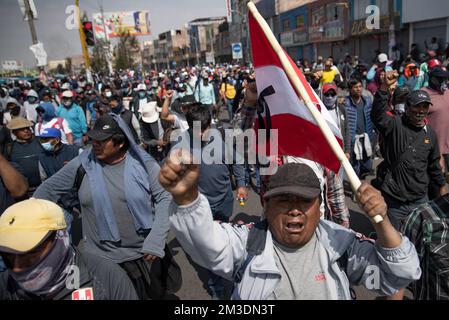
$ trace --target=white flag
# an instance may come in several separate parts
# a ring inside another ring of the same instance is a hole
[[[48,65],[47,64],[47,54],[43,46],[43,43],[39,42],[37,44],[30,46],[30,49],[33,53],[34,54],[37,61],[37,66],[39,67]]]

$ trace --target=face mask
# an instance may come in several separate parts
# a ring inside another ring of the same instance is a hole
[[[69,108],[72,104],[72,100],[64,100],[63,103],[64,107]]]
[[[115,107],[111,108],[111,110],[113,113],[119,115],[122,110],[123,106],[124,105],[120,104]]]
[[[30,104],[33,104],[38,100],[34,97],[28,97],[27,100]]]
[[[144,99],[146,96],[146,92],[139,92],[139,95],[140,99]]]
[[[22,272],[18,273],[10,272],[11,277],[15,280],[18,285],[26,291],[33,294],[46,296],[60,290],[65,284],[68,275],[69,275],[67,267],[74,263],[75,253],[70,244],[69,236],[66,230],[58,230],[54,245],[48,254],[39,262],[34,266]]]
[[[336,95],[334,96],[324,96],[323,98],[323,102],[325,106],[329,109],[330,108],[334,108],[337,100],[337,96]]]
[[[48,152],[53,152],[55,148],[55,145],[52,145],[51,142],[45,142],[47,143],[43,143],[41,144],[44,150]]]
[[[396,114],[401,115],[405,112],[405,103],[400,103],[402,104],[396,104],[394,108]]]
[[[105,96],[108,98],[112,97],[112,92],[108,91],[106,93],[105,91]]]

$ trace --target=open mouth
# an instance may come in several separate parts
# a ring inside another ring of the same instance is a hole
[[[288,233],[293,233],[293,234],[297,233],[301,233],[304,229],[304,223],[302,222],[297,221],[293,221],[287,223],[285,228]]]

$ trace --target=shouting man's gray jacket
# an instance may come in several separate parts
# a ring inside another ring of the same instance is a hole
[[[237,226],[213,221],[209,204],[206,198],[200,194],[196,201],[186,206],[177,206],[173,201],[170,207],[170,223],[178,241],[195,262],[221,276],[235,282],[233,299],[266,300],[280,283],[281,274],[275,260],[272,235],[269,230],[262,232],[264,243],[260,247],[260,237],[250,236],[252,229],[247,226]],[[327,286],[327,296],[331,299],[351,299],[350,285],[362,285],[382,295],[391,295],[420,277],[421,271],[417,254],[415,248],[406,237],[402,235],[402,242],[399,247],[391,249],[382,248],[373,241],[361,238],[354,232],[330,222],[321,220],[316,231],[319,245],[319,258],[324,270]],[[339,261],[342,256],[346,256],[344,268]]]

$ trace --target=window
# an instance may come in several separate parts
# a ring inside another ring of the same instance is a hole
[[[354,1],[354,20],[358,20],[366,18],[368,16],[366,13],[366,8],[371,5],[371,0],[357,0],[359,1]]]
[[[296,16],[296,28],[300,28],[304,27],[304,15],[300,15]]]
[[[327,5],[326,6],[326,11],[325,9],[326,15],[327,22],[328,21],[333,21],[338,20],[342,21],[344,17],[344,5],[338,4],[329,4]]]
[[[290,21],[289,19],[285,19],[284,21],[283,19],[283,31],[289,31],[290,29]]]

